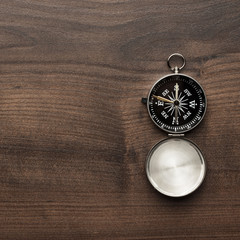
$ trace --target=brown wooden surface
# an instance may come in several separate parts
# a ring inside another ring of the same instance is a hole
[[[185,0],[181,1],[135,0],[92,0],[88,1],[72,0],[35,1],[31,0],[1,0],[0,5],[0,181],[0,239],[24,240],[73,239],[240,239],[240,152],[239,148],[240,134],[240,81],[239,77],[240,61],[240,1],[203,1]],[[180,52],[187,58],[187,64],[183,72],[197,79],[206,91],[208,107],[204,121],[193,131],[187,134],[188,138],[194,141],[204,153],[208,166],[207,176],[201,188],[190,196],[180,199],[167,198],[155,191],[146,178],[144,165],[146,156],[151,147],[160,140],[166,138],[166,134],[153,125],[149,117],[146,108],[141,102],[141,97],[146,96],[153,82],[169,72],[166,63],[167,56],[175,52]]]

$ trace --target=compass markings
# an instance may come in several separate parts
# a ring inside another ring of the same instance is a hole
[[[204,93],[201,88],[196,81],[187,76],[179,74],[178,76],[173,75],[167,76],[162,78],[156,82],[152,89],[150,96],[153,94],[163,97],[163,95],[173,103],[163,101],[160,105],[158,101],[152,101],[152,103],[149,103],[149,109],[151,114],[154,113],[154,122],[161,128],[169,132],[181,132],[188,131],[199,123],[202,118],[201,116],[205,110],[205,98]],[[177,96],[173,90],[175,85],[176,87],[176,83],[180,84],[179,86],[182,91],[178,91],[178,95]],[[176,110],[180,121],[177,127],[177,121],[173,118],[175,118],[174,113],[176,114]],[[165,120],[168,114],[172,116],[171,121],[169,118]]]

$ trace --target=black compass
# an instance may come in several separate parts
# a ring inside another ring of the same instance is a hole
[[[190,77],[186,75],[176,73],[165,76],[156,82],[153,86],[149,93],[147,100],[147,105],[149,114],[154,123],[159,127],[164,130],[170,133],[183,133],[188,131],[192,129],[198,125],[203,118],[205,113],[206,107],[206,98],[204,92],[202,88],[197,81]]]
[[[142,101],[147,104],[148,112],[152,121],[161,129],[169,133],[169,138],[160,141],[151,149],[147,157],[146,166],[147,177],[154,188],[165,195],[173,197],[181,197],[189,194],[196,190],[202,183],[206,172],[206,164],[202,153],[196,144],[184,137],[184,133],[189,131],[196,127],[202,120],[205,114],[207,101],[204,91],[198,82],[190,76],[178,73],[185,65],[185,59],[180,53],[174,53],[169,57],[167,62],[169,67],[175,73],[164,76],[155,83],[150,90],[147,98],[143,98]],[[172,66],[172,61],[174,57],[182,61],[182,67]]]

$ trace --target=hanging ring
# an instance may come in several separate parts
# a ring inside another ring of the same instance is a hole
[[[173,72],[178,73],[178,71],[182,70],[184,67],[186,63],[185,59],[182,54],[178,53],[173,53],[175,54],[170,55],[167,61],[168,66]],[[177,57],[181,59],[182,63],[182,65],[180,67],[176,66],[173,67],[171,64],[171,60],[175,57]]]

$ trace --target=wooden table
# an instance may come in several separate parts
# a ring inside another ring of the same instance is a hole
[[[0,135],[0,239],[20,240],[108,239],[240,239],[240,149],[240,81],[239,77],[240,61],[240,1],[223,1],[219,0],[201,1],[187,0],[181,1],[137,0],[97,0],[83,1],[71,0],[33,1],[1,0],[0,5]],[[141,98],[146,96],[153,82],[169,72],[166,62],[167,57],[174,52],[181,52],[185,57],[188,63],[182,72],[196,78],[205,89],[208,100],[208,109],[204,120],[194,131],[187,133],[187,137],[198,145],[205,155],[208,167],[206,178],[202,186],[190,196],[178,199],[165,197],[152,188],[145,175],[145,161],[147,153],[156,142],[166,138],[166,134],[151,122],[145,106],[141,103]]]

